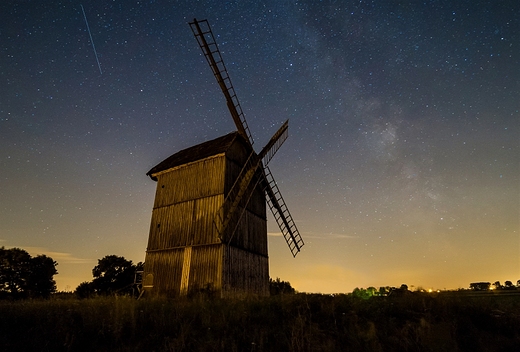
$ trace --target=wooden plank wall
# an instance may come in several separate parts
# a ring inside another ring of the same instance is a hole
[[[232,224],[227,228],[222,240],[234,246],[251,251],[255,253],[259,253],[267,256],[267,234],[266,211],[266,204],[264,192],[258,185],[254,190],[243,216],[235,231],[235,224]],[[236,142],[229,149],[226,153],[226,172],[225,187],[227,192],[239,174],[248,156],[247,150],[240,143]],[[246,199],[243,199],[237,211],[237,220],[238,214],[242,212]],[[262,170],[258,170],[258,178]],[[255,186],[251,183],[250,188]]]
[[[241,137],[237,137],[230,147],[228,149],[225,154],[226,158],[226,176],[224,193],[227,195],[233,184],[240,172],[242,168],[245,164],[252,150],[244,145],[241,141]],[[230,170],[229,167],[233,167]]]
[[[267,225],[266,220],[259,217],[247,210],[246,211],[238,225],[234,235],[229,243],[233,246],[259,254],[266,256],[268,255]]]
[[[222,289],[223,253],[223,247],[222,243],[217,245],[199,246],[193,247],[190,270],[190,276],[188,290],[190,292],[196,292],[202,289],[208,288],[212,290],[219,291]]]
[[[193,287],[207,284],[209,279],[215,280],[214,263],[222,262],[221,257],[210,250],[205,251],[196,247],[205,244],[213,244],[219,242],[216,230],[213,224],[213,216],[223,203],[225,156],[221,155],[178,167],[167,172],[159,174],[155,199],[150,228],[147,252],[145,260],[145,275],[151,272],[154,276],[154,293],[180,295],[185,246],[195,246],[189,260],[189,268],[188,291]],[[201,268],[201,264],[207,260],[208,268],[205,273]],[[216,287],[222,286],[218,281],[212,285]]]
[[[223,282],[223,296],[230,297],[238,297],[251,294],[263,296],[269,295],[269,275],[268,258],[264,256],[254,254],[250,252],[231,246],[225,246]]]
[[[213,222],[214,215],[223,202],[224,176],[224,156],[206,159],[177,168],[157,176],[158,180],[155,202],[151,220],[148,250],[160,249],[217,242],[218,238]]]
[[[152,292],[157,293],[174,295],[178,295],[180,290],[181,277],[182,273],[182,264],[184,256],[184,248],[179,248],[171,250],[152,252],[147,252],[145,262],[145,276],[151,273],[154,277]]]
[[[225,159],[224,155],[220,155],[184,165],[182,165],[167,172],[159,174],[155,199],[154,208],[160,207],[224,193],[224,171]]]
[[[176,296],[209,288],[219,292],[222,288],[223,266],[223,244],[215,244],[190,247],[185,247],[169,250],[150,252],[147,253],[145,265],[145,276],[150,273],[154,275],[154,283],[153,292],[157,294],[167,294]]]
[[[206,244],[219,242],[218,235],[213,224],[213,216],[219,208],[223,201],[223,194],[184,202],[154,209],[152,215],[148,245],[148,250],[162,249],[183,246]]]

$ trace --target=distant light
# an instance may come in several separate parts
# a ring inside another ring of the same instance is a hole
[[[434,291],[431,289],[428,290],[429,294],[430,293]]]

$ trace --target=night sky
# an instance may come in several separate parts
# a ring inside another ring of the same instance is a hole
[[[289,118],[289,138],[269,164],[306,244],[294,260],[271,215],[268,220],[271,277],[289,281],[299,292],[351,292],[355,287],[408,285],[417,288],[451,289],[468,286],[473,281],[520,280],[520,1],[234,1],[23,1],[3,0],[0,5],[0,246],[25,248],[31,255],[46,254],[58,262],[58,290],[73,290],[80,282],[93,279],[91,271],[101,257],[115,253],[135,262],[144,261],[156,183],[145,175],[152,167],[175,152],[236,130],[223,96],[187,23],[193,19],[209,19],[259,152],[282,123]],[[96,52],[89,37],[81,6],[85,11]]]

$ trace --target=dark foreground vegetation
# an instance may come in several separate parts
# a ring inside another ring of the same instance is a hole
[[[226,300],[197,297],[190,299],[145,299],[137,300],[127,297],[102,297],[80,300],[73,298],[42,300],[0,301],[0,350],[7,351],[335,351],[343,350],[360,351],[520,351],[520,295],[489,295],[475,296],[411,293],[403,296],[374,297],[362,299],[347,295],[322,295],[296,294],[280,295],[260,299]]]

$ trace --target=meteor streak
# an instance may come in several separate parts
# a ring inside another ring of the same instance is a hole
[[[100,73],[101,74],[102,74],[102,70],[100,64],[95,46],[93,40],[89,26],[86,16],[84,8],[80,3],[84,17],[84,18],[87,28],[90,38],[90,39],[93,49],[96,59]]]

